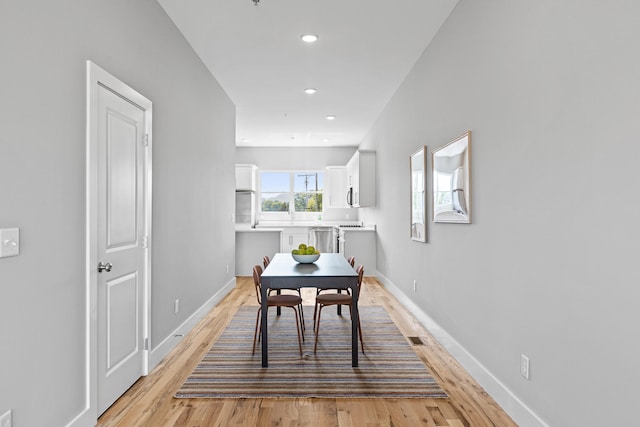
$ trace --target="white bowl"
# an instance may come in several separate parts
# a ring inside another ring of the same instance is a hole
[[[292,256],[298,263],[302,263],[306,264],[308,263],[312,263],[318,260],[320,256],[320,254],[305,255],[300,255],[292,254]]]

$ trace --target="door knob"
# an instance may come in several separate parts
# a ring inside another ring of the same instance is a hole
[[[104,272],[102,271],[110,272],[112,268],[112,264],[111,263],[107,263],[105,264],[101,262],[100,261],[97,268],[99,273]]]

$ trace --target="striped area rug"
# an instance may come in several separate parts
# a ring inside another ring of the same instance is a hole
[[[414,397],[442,398],[447,397],[383,308],[379,306],[361,306],[360,311],[366,354],[360,353],[358,368],[351,367],[351,326],[347,307],[342,317],[337,315],[335,307],[323,308],[317,354],[313,354],[314,335],[312,329],[313,307],[305,307],[306,332],[302,359],[299,354],[293,310],[284,307],[281,317],[275,316],[275,308],[269,309],[269,368],[261,368],[261,344],[256,345],[256,352],[252,356],[252,343],[257,307],[241,307],[222,334],[174,396],[178,398],[249,398],[272,397],[322,397],[326,398],[347,397],[388,397],[393,398]]]

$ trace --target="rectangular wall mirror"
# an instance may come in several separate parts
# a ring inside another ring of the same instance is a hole
[[[451,223],[471,223],[471,195],[470,180],[471,166],[470,162],[471,140],[471,131],[468,131],[444,146],[434,151],[432,155],[433,185],[433,221]]]
[[[411,195],[411,239],[420,242],[426,242],[426,174],[426,148],[425,146],[410,156]]]

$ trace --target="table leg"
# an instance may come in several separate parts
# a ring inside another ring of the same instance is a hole
[[[358,305],[358,293],[357,284],[352,287],[351,291],[352,299],[352,306],[351,310],[352,318],[352,367],[358,367],[358,332],[359,334],[358,325],[359,314]]]
[[[338,315],[342,315],[342,305],[337,305],[337,313]],[[337,293],[340,294],[341,294],[342,289],[341,291],[341,289],[337,289]]]
[[[281,307],[279,306],[277,306],[276,311],[277,316],[280,316],[281,314]],[[281,295],[281,289],[277,289],[276,292],[277,295]]]
[[[268,310],[268,306],[267,302],[268,296],[268,289],[266,286],[262,286],[261,291],[261,331],[262,353],[262,367],[268,367],[268,326],[267,328],[268,318],[267,314]]]

